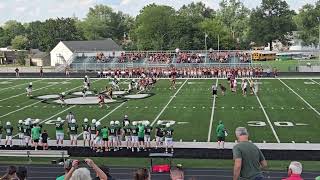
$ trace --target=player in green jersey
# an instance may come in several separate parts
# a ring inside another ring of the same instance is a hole
[[[73,145],[77,146],[77,140],[78,134],[77,136],[78,129],[78,125],[76,124],[76,120],[74,119],[72,119],[71,123],[69,125],[69,133],[71,142],[71,146],[75,146]]]
[[[125,140],[127,149],[131,149],[132,146],[131,141],[132,141],[131,136],[131,129],[129,121],[125,121],[124,124],[123,131],[124,129]]]
[[[164,130],[165,134],[165,139],[166,153],[168,153],[168,148],[171,148],[171,153],[173,153],[174,152],[173,147],[173,131],[174,131],[172,127],[171,129],[171,125],[172,124],[168,123],[167,122],[166,127]]]
[[[216,132],[218,144],[218,148],[220,149],[220,148],[224,149],[224,145],[225,137],[226,130],[224,125],[222,121],[219,121],[219,123],[216,129]]]
[[[58,148],[59,146],[59,142],[60,144],[60,146],[63,147],[64,133],[64,120],[63,120],[59,117],[58,116],[56,123],[56,142]]]
[[[139,151],[138,148],[138,133],[139,129],[137,125],[137,122],[135,121],[132,122],[131,131],[131,133],[132,137],[131,135],[132,141],[132,152],[134,152],[134,149],[136,146],[137,150],[138,151]]]
[[[10,145],[11,148],[12,146],[12,141],[13,127],[11,126],[11,122],[7,122],[5,127],[4,127],[6,134],[5,148],[6,147],[8,146],[6,145]]]
[[[109,151],[108,142],[108,129],[105,125],[101,130],[102,135],[103,145],[105,149],[105,151]]]
[[[109,133],[109,147],[115,151],[117,151],[116,146],[117,141],[116,136],[116,128],[115,123],[116,122],[112,121],[111,120],[110,125],[108,129]]]
[[[144,150],[144,131],[145,127],[143,123],[141,122],[139,122],[138,127],[138,139],[139,143],[138,146],[138,153],[142,147]]]
[[[144,145],[145,143],[144,149],[147,150],[147,149],[150,150],[151,146],[151,142],[150,144],[151,138],[151,133],[153,128],[150,126],[150,122],[148,121],[145,122],[144,135]]]
[[[88,142],[88,146],[90,146],[90,131],[89,133],[90,128],[90,124],[88,123],[88,119],[86,118],[85,117],[84,122],[82,125],[83,137],[83,145],[85,148],[86,142]]]
[[[40,137],[40,133],[41,129],[39,125],[37,123],[31,130],[31,139],[32,137],[33,144],[35,148],[36,151],[37,149]]]
[[[23,127],[23,122],[24,121],[20,120],[19,119],[17,128],[18,130],[18,136],[20,141],[20,145],[23,145],[24,134]]]

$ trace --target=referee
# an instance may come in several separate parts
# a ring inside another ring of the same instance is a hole
[[[217,87],[214,83],[212,86],[212,97],[218,96],[217,95]]]

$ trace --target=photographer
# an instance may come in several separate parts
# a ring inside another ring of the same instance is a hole
[[[90,176],[90,172],[85,168],[78,168],[81,163],[81,162],[77,160],[73,160],[71,169],[66,174],[64,178],[64,180],[88,180],[92,179]],[[101,179],[99,180],[107,180],[108,178],[104,172],[90,159],[85,159],[84,162],[95,171],[96,175]],[[91,178],[88,178],[89,177]]]

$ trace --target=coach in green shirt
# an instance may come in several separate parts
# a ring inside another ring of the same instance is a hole
[[[238,127],[235,132],[237,138],[239,143],[233,147],[234,168],[233,180],[258,180],[263,179],[263,174],[262,176],[261,168],[265,168],[267,167],[267,163],[264,156],[258,147],[249,141],[249,136],[246,128],[242,127]]]
[[[222,149],[224,148],[225,136],[225,127],[222,121],[219,121],[219,123],[216,129],[216,133],[218,145],[219,150],[221,147]]]

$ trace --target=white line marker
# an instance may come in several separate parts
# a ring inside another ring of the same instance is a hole
[[[307,141],[305,142],[309,144],[311,142]]]
[[[171,97],[171,99],[169,101],[163,108],[151,124],[152,127],[160,117],[167,107],[171,102],[174,98],[175,97]],[[187,78],[184,82],[179,88],[173,96],[176,96],[185,84],[186,84],[188,80]]]
[[[0,118],[5,117],[11,114],[22,110],[27,108],[36,104],[41,103],[41,101],[37,101],[39,102],[36,102],[32,104],[25,106],[16,110],[10,112],[6,114],[0,116]]]
[[[320,83],[316,81],[315,81],[312,79],[310,79],[311,81],[319,85],[320,85]],[[314,90],[315,90],[315,89],[314,88]]]
[[[3,90],[11,89],[15,87],[18,87],[23,85],[27,85],[30,83],[23,83],[21,84],[17,84],[19,85],[12,86],[5,88],[1,88],[0,91],[5,91]],[[39,79],[41,80],[31,81],[34,83],[40,81],[44,80],[43,79]],[[20,89],[21,89],[21,88],[20,87]]]
[[[211,136],[213,123],[214,117],[215,107],[214,109],[216,102],[216,96],[213,97],[212,108],[210,120],[208,135],[207,141],[210,142],[211,140]],[[217,87],[218,85],[218,80],[217,78],[215,86]]]
[[[289,89],[295,94],[306,104],[317,114],[320,116],[320,112],[319,112],[311,105],[302,97],[291,88],[284,82],[280,79],[278,79],[279,81]]]
[[[257,100],[260,105],[261,108],[265,116],[272,131],[278,143],[280,143],[280,140],[271,122],[268,115],[265,110],[260,100],[260,99],[256,93],[255,95]]]
[[[293,144],[295,144],[295,141],[292,141]]]

